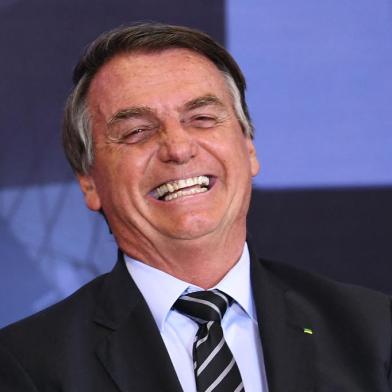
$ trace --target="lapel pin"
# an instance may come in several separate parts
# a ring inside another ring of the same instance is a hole
[[[303,331],[304,333],[312,335],[313,334],[313,330],[309,328],[304,328]]]

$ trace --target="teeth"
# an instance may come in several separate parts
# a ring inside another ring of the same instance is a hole
[[[200,193],[208,190],[205,188],[196,188],[191,190],[183,191],[178,191],[181,189],[194,186],[196,185],[207,186],[209,185],[209,178],[206,176],[198,176],[192,178],[182,179],[175,181],[169,182],[158,187],[155,191],[157,197],[160,198],[165,195],[165,200],[171,200],[178,197],[185,195],[184,192],[188,192],[193,191],[190,193],[185,193],[187,194]],[[169,196],[173,196],[172,197],[168,199]],[[173,194],[176,190],[177,192]]]
[[[199,193],[203,193],[207,191],[209,189],[205,188],[192,188],[194,189],[184,190],[179,190],[178,192],[166,195],[164,198],[165,201],[168,201],[179,198],[180,197],[194,194]]]

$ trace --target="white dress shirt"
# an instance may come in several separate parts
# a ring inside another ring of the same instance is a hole
[[[184,392],[196,392],[196,388],[193,368],[192,349],[195,335],[198,329],[198,324],[186,316],[171,308],[180,295],[189,292],[198,291],[203,289],[176,278],[162,271],[125,256],[126,264],[129,272],[145,299],[150,309],[158,327]],[[263,355],[251,287],[249,251],[246,242],[241,258],[236,264],[214,288],[216,288],[229,295],[235,300],[226,313],[222,321],[222,327],[225,339],[238,365],[246,392],[268,392]]]

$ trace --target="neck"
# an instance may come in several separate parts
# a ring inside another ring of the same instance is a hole
[[[217,284],[237,262],[241,256],[246,236],[245,226],[242,230],[232,231],[226,235],[219,233],[216,235],[210,235],[195,239],[187,240],[182,239],[178,240],[164,241],[160,243],[155,242],[149,246],[133,246],[128,241],[124,242],[118,241],[120,247],[126,254],[151,266],[159,269],[177,278],[205,289],[211,288]]]

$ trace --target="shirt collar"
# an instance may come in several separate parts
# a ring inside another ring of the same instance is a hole
[[[247,243],[245,243],[242,254],[239,260],[232,268],[214,288],[216,288],[229,295],[237,302],[248,315],[251,318],[256,322],[256,314],[251,287],[250,272],[250,258]]]
[[[176,278],[173,276],[139,261],[124,255],[127,268],[135,283],[145,299],[160,330],[163,331],[165,320],[173,305],[180,295],[186,291],[190,292],[204,290],[194,285]],[[220,290],[231,296],[252,319],[256,322],[255,309],[251,292],[250,273],[250,261],[248,248],[245,242],[242,254],[239,260],[215,287]]]

